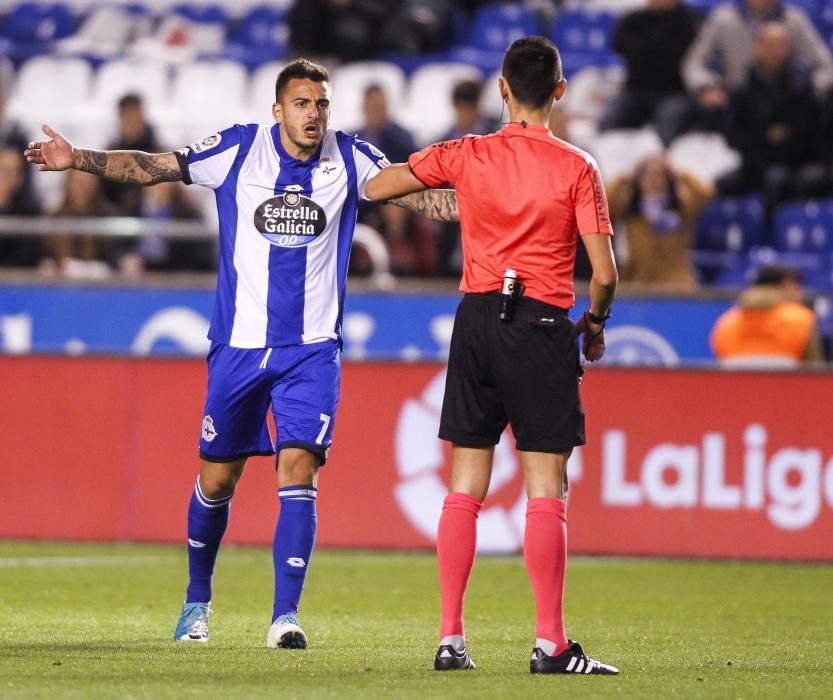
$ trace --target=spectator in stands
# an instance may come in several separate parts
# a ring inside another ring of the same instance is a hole
[[[713,195],[712,188],[691,175],[674,171],[663,157],[652,157],[641,163],[632,175],[620,177],[609,186],[608,195],[610,210],[616,224],[623,227],[629,255],[620,275],[623,281],[644,285],[659,286],[675,291],[691,291],[697,286],[690,258],[696,218]]]
[[[805,362],[817,363],[823,361],[822,346],[814,312],[802,303],[801,278],[795,269],[770,265],[758,270],[752,285],[740,294],[735,305],[718,318],[711,335],[711,346],[715,355],[721,362],[737,366],[790,366]]]
[[[21,150],[16,146],[0,143],[0,216],[34,216],[39,214],[39,206],[26,187],[25,164]],[[0,235],[0,267],[23,267],[35,265],[38,257],[38,244],[34,238]]]
[[[21,152],[26,146],[28,142],[21,127],[14,121],[8,118],[5,113],[6,86],[3,81],[3,75],[0,71],[0,147],[5,147],[7,146],[15,148]]]
[[[379,39],[380,50],[413,55],[423,55],[445,48],[455,7],[449,0],[401,0],[396,3],[390,3],[391,9],[384,19]]]
[[[153,128],[147,120],[142,99],[139,95],[130,93],[123,96],[118,103],[118,134],[116,139],[107,146],[107,150],[136,150],[148,152],[157,152],[162,150],[156,138]],[[106,180],[102,182],[105,198],[114,205],[118,214],[126,216],[141,216],[142,199],[145,188]]]
[[[402,0],[304,0],[293,5],[289,17],[291,43],[296,52],[318,55],[333,56],[342,61],[353,61],[371,58],[377,50],[381,26],[386,17],[400,6]]]
[[[431,274],[434,266],[434,247],[433,222],[414,216],[403,208],[363,202],[360,208],[359,220],[379,231],[387,242],[391,255],[392,269],[399,274]],[[373,84],[366,88],[363,101],[364,125],[357,133],[360,138],[374,144],[393,162],[405,162],[407,158],[416,148],[412,134],[391,119],[385,93],[381,85]],[[362,251],[358,251],[352,268],[356,272],[366,272],[370,262]]]
[[[41,262],[41,271],[49,275],[56,271],[69,276],[103,276],[109,271],[107,263],[111,250],[110,240],[102,236],[91,234],[73,234],[59,230],[44,240],[44,252],[46,256]],[[66,176],[63,200],[61,204],[53,214],[56,218],[89,218],[115,215],[117,211],[104,195],[100,186],[100,181],[96,176],[77,170],[70,170]]]
[[[768,215],[783,200],[795,197],[810,197],[823,193],[826,186],[826,168],[820,161],[824,155],[818,152],[819,106],[809,83],[795,64],[787,27],[781,22],[768,22],[762,25],[754,44],[754,59],[745,79],[732,94],[729,105],[728,128],[729,143],[740,152],[742,159],[741,167],[717,179],[717,188],[720,196],[736,196],[763,189]]]
[[[776,21],[784,24],[791,44],[796,48],[798,60],[811,72],[813,86],[820,96],[833,88],[833,56],[803,9],[779,0],[737,0],[720,4],[710,12],[683,61],[683,76],[687,88],[696,98],[699,105],[702,125],[721,129],[730,92],[744,82],[753,59],[753,45],[760,28],[765,22]]]
[[[696,35],[697,15],[679,0],[648,0],[647,7],[624,14],[619,20],[614,31],[613,46],[626,63],[627,77],[621,93],[611,102],[600,122],[600,129],[638,128],[649,122],[653,122],[661,139],[666,146],[684,130],[690,110],[690,103],[680,73],[680,67],[683,56]]]
[[[359,130],[357,135],[362,139],[375,145],[394,163],[405,162],[410,154],[416,150],[416,145],[410,132],[391,119],[386,95],[381,85],[371,84],[365,90],[363,104],[364,126]]]
[[[455,123],[441,140],[453,140],[469,134],[478,135],[491,133],[497,129],[499,125],[482,114],[480,108],[480,100],[484,84],[475,80],[464,80],[455,85],[452,94],[452,103],[455,114]]]
[[[129,277],[139,277],[146,271],[210,271],[215,269],[216,251],[207,241],[170,240],[161,234],[150,234],[142,236],[125,250],[116,254],[118,268],[122,275]],[[144,188],[141,212],[142,218],[155,221],[196,221],[201,218],[199,210],[190,198],[181,182],[163,182],[151,187]]]

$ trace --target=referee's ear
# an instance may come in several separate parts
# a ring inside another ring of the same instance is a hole
[[[567,86],[567,80],[563,78],[559,80],[553,92],[553,100],[556,102],[560,100],[566,92]]]

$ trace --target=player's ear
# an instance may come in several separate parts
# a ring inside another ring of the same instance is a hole
[[[272,106],[272,111],[273,117],[276,122],[280,124],[282,120],[282,109],[280,103],[275,102]]]

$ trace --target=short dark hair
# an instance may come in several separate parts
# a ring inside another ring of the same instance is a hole
[[[455,105],[465,104],[478,105],[483,89],[482,83],[476,80],[463,80],[455,85],[452,92],[452,103]]]
[[[370,83],[365,87],[364,94],[364,98],[367,99],[371,95],[375,93],[381,94],[384,98],[386,95],[385,90],[381,84],[377,83]]]
[[[560,55],[555,45],[543,36],[529,36],[514,41],[505,55],[502,67],[502,76],[507,82],[515,99],[525,106],[536,108],[544,106],[563,77],[563,69]]]
[[[801,284],[802,278],[800,271],[796,268],[784,265],[767,265],[760,268],[755,272],[753,280],[753,285],[764,286],[779,286],[785,282],[792,282],[797,284]]]
[[[121,97],[118,102],[118,110],[122,111],[129,108],[141,109],[143,104],[142,97],[135,93],[128,93]]]
[[[322,66],[306,59],[300,58],[291,62],[279,72],[276,82],[275,89],[276,102],[280,100],[281,94],[283,90],[289,82],[294,79],[309,79],[315,82],[330,82],[329,72]]]

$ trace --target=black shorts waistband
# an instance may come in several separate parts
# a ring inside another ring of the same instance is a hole
[[[517,312],[534,314],[545,313],[567,316],[570,309],[567,309],[543,302],[530,297],[521,296],[514,300],[514,307]],[[464,293],[464,300],[470,303],[482,304],[500,306],[502,299],[500,292],[496,291],[487,293]]]

